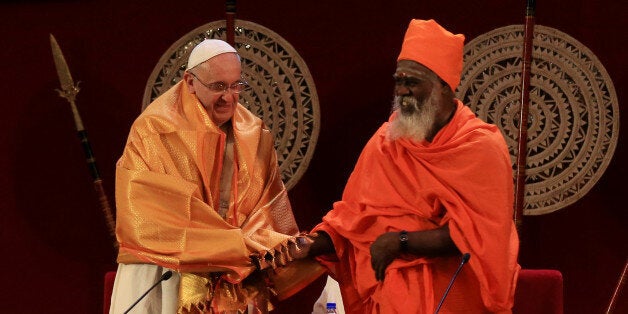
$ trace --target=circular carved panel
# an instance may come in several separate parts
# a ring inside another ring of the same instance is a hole
[[[293,188],[306,170],[315,148],[320,126],[320,117],[318,97],[314,83],[306,64],[292,46],[276,33],[255,23],[242,20],[235,20],[235,47],[242,59],[242,75],[250,85],[240,95],[240,103],[262,119],[274,136],[276,149],[282,178],[287,189]],[[226,21],[222,20],[203,25],[188,33],[172,45],[159,61],[148,80],[143,99],[143,109],[164,92],[181,80],[191,50],[204,39],[221,39],[226,41]]]
[[[616,147],[619,133],[619,113],[617,96],[610,77],[598,59],[589,49],[573,38],[555,29],[536,24],[534,31],[530,81],[530,98],[528,124],[526,179],[523,213],[527,215],[538,215],[556,211],[573,203],[586,194],[595,184],[607,168]],[[497,125],[501,130],[509,147],[514,170],[518,147],[523,45],[524,25],[512,25],[493,30],[474,39],[465,46],[463,75],[456,95],[483,120]]]

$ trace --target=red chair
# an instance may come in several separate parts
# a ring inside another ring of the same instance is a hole
[[[544,270],[522,269],[519,274],[515,296],[515,300],[512,314],[563,314],[563,278],[561,272],[556,270]]]
[[[116,271],[110,271],[105,274],[104,279],[104,297],[103,312],[104,314],[108,314],[109,312],[110,307],[111,303],[111,298],[114,284],[116,273]]]
[[[515,301],[513,310],[513,314],[563,314],[563,280],[561,272],[554,270],[544,270],[522,269],[519,274],[517,288],[515,294]],[[104,306],[103,313],[108,314],[116,271],[108,271],[104,277]]]

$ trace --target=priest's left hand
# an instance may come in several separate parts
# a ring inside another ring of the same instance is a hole
[[[385,276],[386,269],[391,262],[400,255],[399,232],[389,232],[381,235],[374,241],[370,248],[371,258],[371,264],[375,274],[376,280],[383,281]]]

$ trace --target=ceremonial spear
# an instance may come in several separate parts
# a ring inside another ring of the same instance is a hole
[[[527,134],[529,107],[529,101],[531,57],[533,46],[533,36],[535,20],[535,0],[527,0],[526,9],[524,31],[523,63],[522,67],[521,82],[520,126],[519,131],[518,150],[516,163],[515,186],[515,206],[514,221],[519,231],[522,223],[523,210],[525,193],[527,146]]]
[[[102,182],[96,164],[88,138],[79,113],[75,103],[76,96],[79,91],[78,83],[75,85],[65,59],[57,42],[54,36],[50,33],[50,39],[53,57],[59,79],[61,85],[61,89],[56,89],[60,96],[66,99],[70,104],[79,138],[85,154],[88,167],[93,180],[93,184],[95,189],[98,194],[101,208],[105,216],[109,231],[114,239],[114,247],[117,247],[117,241],[115,241],[115,225],[108,199],[104,190]]]

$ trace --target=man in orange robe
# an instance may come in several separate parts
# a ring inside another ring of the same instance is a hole
[[[464,36],[452,34],[434,21],[412,20],[407,30],[395,72],[394,112],[367,143],[346,185],[342,198],[314,229],[301,255],[316,256],[339,283],[346,313],[362,314],[367,313],[434,313],[453,275],[461,263],[461,253],[470,253],[470,261],[461,270],[439,313],[510,313],[513,303],[516,280],[520,267],[517,263],[518,237],[513,221],[513,183],[510,156],[499,129],[480,120],[454,96],[453,91],[459,83],[462,64]]]
[[[174,275],[148,294],[133,310],[138,313],[244,313],[251,311],[266,313],[269,309],[267,279],[257,268],[277,267],[291,261],[288,245],[294,241],[298,231],[281,177],[273,144],[273,136],[260,119],[238,103],[239,93],[246,85],[241,76],[241,62],[234,48],[221,40],[204,40],[192,51],[182,80],[149,105],[133,124],[122,156],[117,164],[116,183],[117,221],[116,233],[119,244],[118,269],[112,300],[111,313],[122,313],[168,270],[175,270]]]

